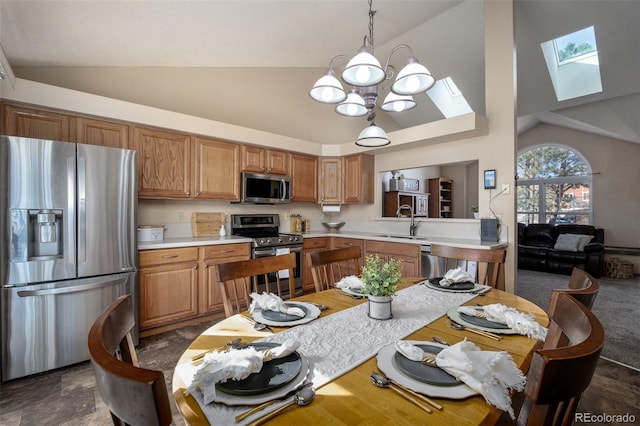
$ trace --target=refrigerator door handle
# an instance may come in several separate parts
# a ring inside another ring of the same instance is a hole
[[[86,218],[86,159],[78,155],[77,162],[78,184],[78,247],[78,263],[82,263],[86,262],[86,225],[87,221]]]
[[[91,290],[93,289],[106,287],[107,286],[120,285],[127,278],[123,278],[125,279],[105,283],[105,282],[96,283],[81,285],[57,288],[38,290],[26,290],[18,291],[17,294],[20,297],[29,297],[61,294],[74,293]]]
[[[63,218],[64,222],[64,226],[67,236],[64,242],[65,250],[64,248],[65,254],[68,258],[71,264],[75,265],[77,261],[75,250],[75,225],[75,198],[76,189],[75,185],[76,179],[76,168],[75,157],[71,157],[67,159],[67,215]]]

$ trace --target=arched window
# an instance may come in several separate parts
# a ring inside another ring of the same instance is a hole
[[[587,161],[578,153],[568,147],[557,145],[540,145],[527,148],[519,153],[517,164],[517,215],[518,221],[526,224],[535,223],[567,223],[590,224],[592,220],[591,190],[592,176],[591,168]]]

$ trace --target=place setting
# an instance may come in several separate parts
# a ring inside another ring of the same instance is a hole
[[[288,327],[305,324],[318,318],[321,312],[321,307],[313,303],[299,301],[291,302],[285,302],[275,294],[263,292],[262,294],[252,293],[251,296],[252,300],[249,311],[253,320],[257,323],[269,326]]]
[[[474,344],[466,340],[450,346],[428,341],[398,340],[383,347],[378,353],[376,358],[378,369],[383,373],[372,372],[370,378],[374,385],[383,388],[390,388],[428,413],[438,410],[443,410],[443,406],[430,398],[463,399],[479,394],[483,396],[487,403],[509,413],[514,418],[509,394],[511,390],[522,391],[526,381],[525,377],[517,367],[508,353],[501,351],[484,351]]]
[[[543,341],[546,337],[547,329],[535,321],[534,316],[530,313],[523,313],[518,311],[514,308],[501,304],[493,304],[481,306],[461,306],[449,309],[447,315],[450,321],[452,327],[462,330],[466,329],[471,332],[476,332],[499,341],[499,335],[523,335]]]
[[[363,282],[356,276],[345,276],[339,281],[335,285],[337,291],[355,298],[363,298],[367,296],[363,291]]]
[[[472,275],[458,267],[447,272],[444,276],[440,277],[431,278],[420,283],[433,290],[446,292],[463,293],[469,293],[483,295],[491,290],[490,286],[480,284],[475,282],[475,279]]]

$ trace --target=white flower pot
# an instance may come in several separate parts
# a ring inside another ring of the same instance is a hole
[[[392,296],[376,296],[368,295],[368,304],[369,308],[368,315],[370,318],[382,320],[390,319],[393,317],[392,312]]]

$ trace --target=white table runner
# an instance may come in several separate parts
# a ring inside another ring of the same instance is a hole
[[[442,316],[452,307],[459,306],[476,296],[469,293],[450,293],[433,290],[423,285],[415,285],[397,293],[392,302],[393,318],[388,320],[376,320],[368,317],[368,303],[362,304],[264,338],[257,341],[281,343],[289,339],[298,340],[301,344],[298,351],[311,361],[310,377],[317,388],[331,381],[361,364],[377,354],[380,349],[387,344],[406,337]],[[234,417],[251,407],[246,406],[232,407],[214,403],[204,405],[201,394],[197,393],[194,396],[211,424],[235,424]],[[186,385],[190,384],[194,369],[188,362],[177,367],[177,373]],[[246,424],[283,404],[279,403],[273,405],[259,413],[246,419],[242,424]]]

